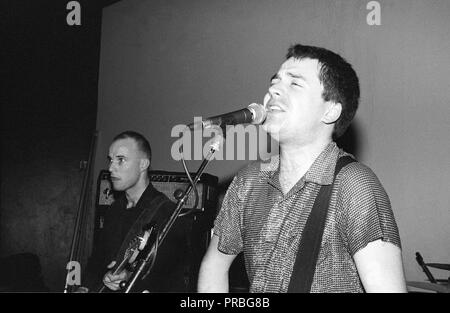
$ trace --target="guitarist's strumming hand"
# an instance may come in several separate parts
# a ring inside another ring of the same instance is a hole
[[[116,291],[120,289],[120,283],[123,281],[127,281],[131,273],[124,269],[118,273],[114,274],[112,270],[107,272],[104,277],[103,280],[104,285],[108,288],[114,291]],[[116,264],[116,263],[117,262],[113,261],[107,266],[108,269],[112,269]]]

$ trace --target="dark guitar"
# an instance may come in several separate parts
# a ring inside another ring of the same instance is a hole
[[[123,257],[120,263],[119,263],[114,266],[113,275],[116,275],[120,273],[125,269],[133,271],[138,257],[141,252],[145,247],[152,232],[153,228],[149,228],[151,229],[145,231],[141,234],[132,239],[124,253]],[[101,293],[108,289],[104,284],[97,292]]]

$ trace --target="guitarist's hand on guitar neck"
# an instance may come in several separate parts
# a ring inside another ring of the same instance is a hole
[[[125,269],[124,269],[117,273],[112,271],[107,272],[104,277],[103,280],[104,285],[108,288],[114,291],[121,289],[119,284],[123,281],[127,281],[131,274],[130,272]],[[108,265],[108,269],[113,269],[116,264],[115,260]]]

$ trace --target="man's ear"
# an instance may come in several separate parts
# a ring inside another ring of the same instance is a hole
[[[140,167],[141,171],[147,171],[150,166],[150,162],[148,158],[141,158],[140,161]]]
[[[342,111],[342,107],[341,103],[338,103],[330,101],[329,103],[328,101],[328,108],[324,114],[321,121],[325,123],[326,124],[330,124],[334,123],[338,120],[340,116]]]

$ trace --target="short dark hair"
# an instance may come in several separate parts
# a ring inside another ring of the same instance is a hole
[[[151,147],[147,139],[142,135],[141,134],[134,131],[129,131],[129,130],[121,133],[117,135],[113,138],[113,142],[123,139],[127,139],[129,138],[134,139],[137,145],[139,150],[144,153],[151,163],[152,154],[151,149]]]
[[[336,122],[333,131],[333,137],[338,138],[345,132],[354,117],[358,107],[360,94],[359,81],[356,73],[350,64],[344,58],[333,52],[323,48],[298,44],[289,47],[286,59],[294,58],[297,59],[309,58],[318,60],[320,66],[319,79],[324,88],[322,96],[325,101],[333,101],[342,105],[342,111],[340,117]]]

